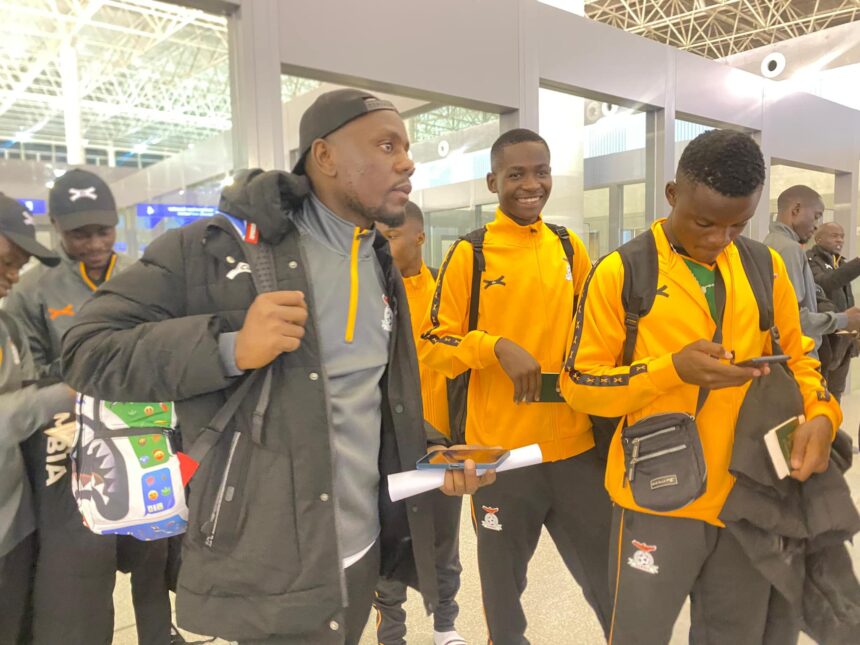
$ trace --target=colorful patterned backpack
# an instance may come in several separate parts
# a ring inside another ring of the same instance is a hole
[[[166,538],[185,532],[188,514],[180,457],[173,445],[178,434],[173,403],[164,402],[125,403],[104,401],[79,394],[77,409],[77,431],[72,458],[72,491],[86,526],[94,533],[128,535],[146,541]]]

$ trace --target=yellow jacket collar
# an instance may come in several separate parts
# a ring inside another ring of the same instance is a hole
[[[655,238],[659,258],[671,269],[676,261],[682,261],[682,256],[675,252],[668,240],[663,225],[667,218],[662,218],[652,222],[651,229]],[[733,242],[723,250],[717,258],[717,265],[722,270],[726,270],[728,261],[738,252]]]
[[[495,220],[487,225],[487,230],[497,236],[502,237],[511,242],[528,243],[535,239],[537,235],[542,235],[546,227],[545,226],[541,216],[533,224],[526,226],[521,226],[503,212],[500,207],[496,208]]]
[[[415,275],[407,277],[403,277],[403,282],[407,289],[417,289],[423,287],[432,277],[428,268],[422,260],[422,264],[419,273]]]

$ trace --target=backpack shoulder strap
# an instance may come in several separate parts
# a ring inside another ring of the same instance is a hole
[[[573,270],[574,249],[571,241],[569,232],[566,227],[546,222],[546,226],[558,237],[565,253],[565,255],[572,272]]]
[[[759,308],[759,327],[761,331],[769,331],[774,325],[774,315],[773,292],[774,278],[773,259],[769,247],[760,243],[740,235],[734,242],[740,256],[741,261]]]
[[[622,302],[625,312],[625,339],[622,357],[622,365],[631,365],[638,333],[639,320],[649,313],[656,297],[659,268],[656,241],[650,229],[616,249],[621,257],[624,270],[624,281],[622,291]]]
[[[574,265],[574,250],[568,229],[566,227],[546,222],[546,226],[558,237],[563,248],[570,272],[571,280],[573,279]],[[574,293],[573,306],[573,316],[575,316],[578,303],[578,298]]]
[[[484,226],[461,237],[464,241],[468,242],[472,245],[473,251],[473,271],[472,276],[468,331],[473,331],[477,329],[478,311],[478,307],[480,296],[481,277],[485,269],[485,259],[483,251],[483,246],[486,229]]]

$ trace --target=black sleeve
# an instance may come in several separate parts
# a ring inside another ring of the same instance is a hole
[[[856,258],[844,263],[839,267],[833,270],[827,270],[821,267],[819,263],[811,263],[814,280],[818,284],[829,294],[834,290],[845,286],[858,277],[860,277],[860,258]]]
[[[79,313],[77,322],[65,335],[63,341],[63,370],[65,381],[80,392],[110,400],[131,401],[180,400],[225,388],[232,382],[221,363],[218,344],[221,324],[217,315],[187,315],[184,230],[178,229],[166,233],[151,244],[141,260],[102,286]]]

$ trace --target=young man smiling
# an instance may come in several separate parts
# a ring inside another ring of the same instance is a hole
[[[596,453],[589,419],[560,402],[540,401],[543,375],[559,374],[565,356],[567,325],[591,264],[580,238],[560,227],[554,231],[540,216],[552,189],[550,152],[545,141],[533,131],[518,129],[504,133],[492,146],[488,188],[500,198],[495,221],[487,225],[483,243],[485,269],[482,275],[476,328],[469,331],[474,250],[473,245],[462,240],[454,244],[440,270],[434,301],[423,324],[419,358],[451,379],[471,369],[465,428],[467,443],[511,449],[535,443],[541,446],[544,464],[499,474],[495,485],[472,496],[473,512],[478,539],[478,556],[484,606],[491,641],[498,645],[522,644],[527,623],[519,599],[525,588],[528,563],[545,525],[566,563],[601,622],[608,625],[609,599],[606,575],[610,506],[602,484],[603,465]],[[572,257],[569,263],[563,234],[569,238]]]
[[[763,643],[771,587],[718,517],[734,483],[729,467],[739,410],[750,382],[768,371],[729,364],[730,349],[739,360],[770,353],[771,337],[759,328],[759,308],[735,242],[753,215],[766,177],[762,154],[755,142],[745,134],[715,129],[692,140],[680,158],[676,178],[665,187],[672,213],[652,225],[658,263],[658,294],[650,311],[639,320],[632,365],[621,365],[626,333],[623,299],[624,267],[620,253],[612,253],[597,265],[585,287],[573,329],[569,372],[560,379],[564,398],[576,409],[594,415],[623,417],[627,426],[655,414],[684,412],[695,415],[707,470],[707,490],[692,502],[675,511],[660,512],[643,508],[634,501],[619,431],[612,437],[605,484],[614,502],[610,576],[614,603],[610,644],[668,644],[676,618],[689,595],[692,601],[691,640],[697,643]],[[794,292],[783,261],[773,251],[773,315],[790,368],[802,395],[806,420],[794,433],[791,476],[802,481],[827,468],[831,440],[842,416],[836,403],[823,388],[816,361],[805,354]],[[703,407],[697,411],[700,387],[711,389]],[[725,286],[725,298],[717,298],[718,285]],[[723,342],[712,341],[719,325]]]

